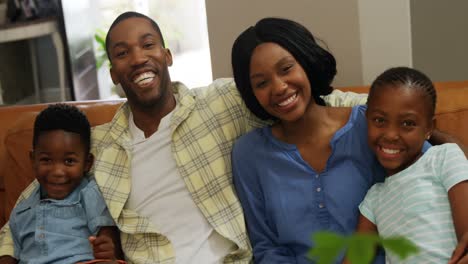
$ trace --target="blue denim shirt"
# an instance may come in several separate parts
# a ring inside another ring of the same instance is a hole
[[[279,140],[272,135],[270,127],[258,129],[240,138],[235,144],[233,151],[233,180],[246,217],[247,227],[253,248],[255,263],[291,263],[304,264],[315,263],[307,258],[307,251],[314,246],[310,236],[317,231],[328,230],[343,234],[350,234],[355,231],[359,215],[358,206],[368,190],[375,182],[384,181],[384,171],[367,144],[367,126],[364,106],[353,107],[349,121],[345,126],[336,132],[331,141],[332,152],[323,171],[318,172],[303,160],[296,146]],[[338,259],[335,263],[341,263],[342,259]]]
[[[13,210],[10,217],[10,226],[14,242],[15,256],[22,263],[42,263],[67,264],[94,259],[92,248],[88,240],[89,235],[96,235],[101,226],[116,226],[110,215],[102,196],[95,181],[84,178],[78,187],[68,196],[64,200],[41,199],[41,192],[39,186],[31,196],[17,205]]]

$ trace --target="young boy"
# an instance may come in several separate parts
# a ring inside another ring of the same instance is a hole
[[[9,222],[13,238],[15,250],[15,258],[22,263],[64,263],[68,264],[85,261],[99,262],[95,258],[102,259],[102,262],[111,261],[122,257],[118,231],[95,181],[87,175],[93,164],[93,156],[90,152],[90,125],[85,115],[74,106],[63,104],[54,104],[39,113],[34,123],[33,146],[30,156],[34,172],[39,183],[30,197],[18,203],[11,213]]]

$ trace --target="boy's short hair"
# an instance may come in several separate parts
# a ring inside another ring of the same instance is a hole
[[[86,153],[89,153],[91,141],[91,131],[90,124],[85,114],[76,107],[68,104],[58,103],[49,106],[45,109],[41,111],[35,119],[33,135],[33,149],[36,147],[39,137],[43,132],[55,130],[63,130],[65,131],[79,134],[82,141],[85,147]]]

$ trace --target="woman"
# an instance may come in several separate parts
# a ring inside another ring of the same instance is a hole
[[[368,190],[375,182],[383,180],[384,173],[367,145],[367,128],[365,116],[365,106],[333,108],[326,107],[321,97],[330,93],[332,89],[330,85],[336,73],[336,63],[333,55],[318,45],[313,36],[305,27],[293,21],[277,18],[265,18],[243,32],[236,40],[232,49],[232,64],[235,82],[247,107],[260,118],[273,121],[271,126],[255,130],[240,138],[235,144],[232,157],[234,183],[245,213],[248,231],[252,244],[256,263],[312,263],[307,258],[307,252],[312,246],[311,235],[318,230],[329,230],[344,234],[355,231],[358,218],[358,206]]]

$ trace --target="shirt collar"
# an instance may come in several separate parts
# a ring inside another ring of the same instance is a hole
[[[137,127],[134,121],[133,115],[131,111],[130,111],[128,119],[129,125],[129,130],[132,138],[133,144],[136,144],[142,142],[146,140],[144,133],[141,129]],[[169,113],[161,119],[159,125],[158,130],[163,127],[167,127],[170,125],[172,114],[178,110],[178,102],[179,94],[174,93],[174,95],[176,102],[176,107]]]
[[[86,187],[89,181],[85,176],[80,183],[65,199],[59,200],[44,198],[46,199],[41,199],[41,192],[45,192],[40,185],[33,192],[30,197],[26,199],[22,202],[17,205],[17,213],[21,213],[32,208],[36,206],[41,202],[47,202],[59,204],[74,204],[80,201],[81,197],[81,190]]]

